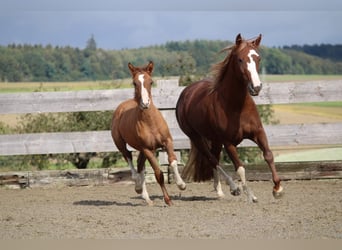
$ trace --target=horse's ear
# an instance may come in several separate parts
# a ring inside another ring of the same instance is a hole
[[[257,48],[259,46],[262,38],[262,36],[260,33],[259,36],[252,42]]]
[[[235,43],[237,46],[241,44],[242,40],[243,40],[241,34],[239,33],[236,38],[235,41]]]
[[[154,65],[152,61],[151,60],[147,66],[146,65],[146,70],[149,75],[151,75],[153,71]]]
[[[128,65],[128,67],[130,71],[132,76],[134,76],[134,74],[136,70],[134,66],[129,62]]]

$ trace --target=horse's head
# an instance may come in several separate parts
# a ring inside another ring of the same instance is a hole
[[[145,109],[149,108],[152,99],[151,92],[151,87],[153,82],[151,76],[152,76],[153,66],[154,66],[152,60],[147,66],[141,67],[136,67],[134,66],[130,63],[128,63],[128,67],[131,73],[135,90],[135,97],[138,102],[141,109]]]
[[[236,61],[235,60],[235,65],[237,65],[236,71],[240,72],[241,78],[243,82],[247,85],[249,92],[252,96],[257,96],[262,88],[262,84],[260,80],[258,72],[259,68],[260,56],[258,50],[261,39],[261,33],[257,38],[253,40],[246,40],[242,39],[241,35],[239,33],[236,38],[235,44],[235,48],[232,52],[232,55]]]

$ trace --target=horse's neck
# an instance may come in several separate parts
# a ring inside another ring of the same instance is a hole
[[[241,79],[237,78],[232,70],[228,70],[227,72],[221,81],[218,85],[217,91],[220,96],[227,105],[229,107],[234,107],[236,108],[238,106],[242,108],[245,103],[246,99],[249,95],[248,94],[247,88],[243,87],[242,86]]]

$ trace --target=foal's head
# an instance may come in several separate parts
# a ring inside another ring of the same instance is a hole
[[[146,109],[150,106],[152,99],[151,91],[151,87],[153,82],[151,77],[153,69],[153,63],[151,60],[147,66],[141,67],[136,67],[134,66],[130,63],[128,63],[128,67],[131,73],[135,90],[135,98],[139,104],[140,109]]]
[[[248,87],[249,93],[253,96],[257,96],[262,88],[262,84],[260,80],[258,72],[259,68],[260,56],[258,50],[261,39],[261,33],[257,38],[253,40],[246,40],[242,39],[241,35],[238,33],[235,43],[235,47],[232,51],[232,60],[235,60],[234,64],[237,65],[236,73],[237,71],[241,75],[241,79]]]

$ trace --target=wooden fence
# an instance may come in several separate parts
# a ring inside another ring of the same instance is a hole
[[[121,102],[133,96],[133,89],[116,89],[114,90],[97,90],[66,92],[45,92],[0,94],[0,114],[16,114],[56,112],[98,111],[113,110]],[[85,132],[67,132],[0,135],[0,155],[50,154],[86,152],[112,152],[117,150],[113,142],[109,131],[89,131]],[[257,104],[287,104],[311,102],[342,101],[342,80],[337,80],[324,81],[275,83],[265,84],[259,96],[253,98]],[[280,125],[266,125],[265,129],[271,146],[291,146],[320,145],[342,145],[342,123],[329,123],[305,124],[304,120],[302,124]],[[156,87],[152,89],[154,104],[160,109],[168,124],[173,136],[175,149],[188,149],[190,144],[188,139],[179,128],[175,116],[175,105],[183,87],[178,87],[178,79],[173,80],[159,80]],[[342,165],[339,161],[326,163],[320,162],[313,164],[307,162],[300,165],[293,163],[282,165],[277,163],[278,170],[283,171],[281,179],[342,178]],[[30,179],[42,179],[40,172],[20,174],[0,175],[0,183],[11,183],[28,184]],[[268,180],[272,177],[266,167],[252,166],[249,170],[246,177],[250,180]],[[104,172],[97,169],[95,175],[96,182],[104,176]],[[256,145],[245,139],[240,146],[254,146]],[[59,172],[57,179],[69,174],[70,170]],[[121,179],[130,173],[119,173],[115,178]],[[165,154],[160,153],[160,162],[165,161]],[[85,175],[78,172],[71,175]],[[107,173],[108,179],[111,173]],[[67,177],[65,181],[70,181]]]
[[[93,111],[114,110],[119,103],[133,96],[133,89],[116,89],[114,90],[97,90],[66,92],[45,92],[0,94],[0,114],[13,114],[55,112]],[[110,135],[110,131],[89,131],[85,132],[41,133],[0,135],[0,155],[46,154],[86,152],[108,152],[117,151]],[[273,83],[265,84],[259,96],[253,98],[257,104],[281,104],[313,102],[342,101],[342,81],[338,80],[328,81]],[[304,120],[302,124],[280,125],[266,125],[265,129],[271,146],[331,145],[342,145],[342,123],[330,123],[306,124]],[[174,112],[176,102],[183,87],[178,87],[178,79],[173,80],[161,80],[157,81],[157,87],[153,88],[153,100],[167,121],[174,139],[175,149],[189,149],[189,140],[178,127]],[[240,146],[256,146],[246,139]]]

